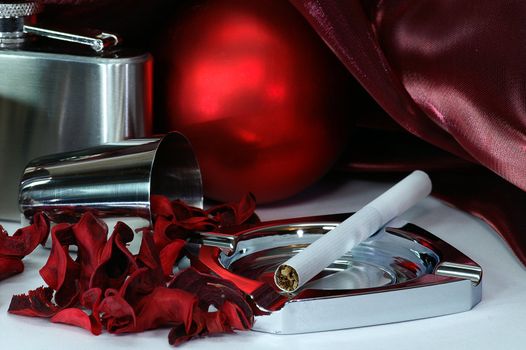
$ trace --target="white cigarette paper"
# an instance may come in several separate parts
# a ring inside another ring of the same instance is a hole
[[[282,290],[288,292],[294,292],[347,252],[376,232],[391,220],[404,212],[431,192],[432,185],[428,176],[425,172],[417,170],[412,173],[358,211],[339,225],[311,244],[307,248],[279,266],[275,273],[274,278],[276,285]]]

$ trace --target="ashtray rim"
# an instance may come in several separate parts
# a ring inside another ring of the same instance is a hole
[[[381,294],[383,298],[390,293],[399,297],[400,293],[405,291],[407,295],[419,293],[419,288],[429,294],[430,287],[441,287],[435,289],[457,289],[463,293],[456,299],[461,299],[462,303],[451,303],[462,307],[445,308],[443,312],[436,310],[429,314],[416,312],[417,318],[436,316],[440,314],[465,311],[478,303],[481,298],[482,269],[478,264],[452,246],[417,225],[406,223],[400,227],[386,227],[382,229],[388,234],[412,241],[435,252],[440,259],[431,273],[427,273],[412,280],[374,288],[335,291],[306,289],[295,295],[278,294],[276,289],[267,284],[237,275],[223,267],[220,261],[221,254],[231,254],[239,242],[272,234],[277,228],[296,227],[301,224],[316,223],[335,223],[343,221],[350,213],[337,214],[277,220],[225,230],[219,233],[222,239],[228,237],[231,245],[226,248],[224,244],[221,248],[210,243],[201,247],[199,254],[200,259],[208,269],[229,280],[250,296],[259,311],[259,316],[268,315],[285,315],[300,307],[312,308],[312,302],[347,302],[353,298],[363,298],[378,299]],[[274,326],[266,322],[267,326],[259,330],[274,333],[295,333],[344,328],[382,323],[387,321],[377,321],[365,322],[360,321],[358,324],[343,322],[339,325],[328,325],[311,328]],[[401,321],[416,318],[408,315],[389,319],[389,322]],[[462,284],[462,288],[458,289],[458,282]],[[427,299],[427,295],[423,294],[422,297]]]

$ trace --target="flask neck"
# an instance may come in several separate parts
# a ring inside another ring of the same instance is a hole
[[[15,48],[20,46],[25,42],[26,36],[24,29],[25,24],[31,21],[27,21],[28,17],[13,17],[9,18],[0,18],[0,48]]]
[[[0,48],[11,47],[17,47],[24,43],[26,35],[24,29],[26,25],[36,23],[36,15],[42,11],[42,3],[38,0],[0,0]]]

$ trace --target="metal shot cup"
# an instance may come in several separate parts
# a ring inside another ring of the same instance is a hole
[[[134,229],[149,226],[151,222],[151,199],[153,195],[162,195],[172,199],[179,199],[190,205],[202,207],[203,200],[201,175],[199,167],[190,143],[181,133],[173,132],[159,138],[126,140],[121,142],[111,143],[74,152],[60,153],[34,159],[26,167],[22,177],[19,189],[19,208],[22,214],[22,223],[26,225],[37,211],[45,212],[52,222],[74,222],[86,211],[94,212],[98,217],[105,219],[110,227],[111,222],[121,220]]]

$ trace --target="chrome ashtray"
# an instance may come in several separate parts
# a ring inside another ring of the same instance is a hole
[[[400,228],[386,227],[336,261],[294,294],[281,293],[273,283],[274,270],[282,263],[343,221],[349,214],[332,215],[265,222],[238,230],[225,231],[220,234],[204,234],[201,239],[202,246],[199,255],[204,267],[233,282],[250,296],[260,312],[256,318],[254,330],[272,333],[289,334],[350,328],[418,319],[460,312],[469,310],[481,300],[482,281],[482,270],[480,266],[456,249],[425,230],[413,224],[405,224]]]

